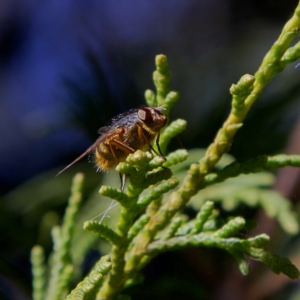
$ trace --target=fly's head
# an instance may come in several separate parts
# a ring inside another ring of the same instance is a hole
[[[167,117],[161,112],[165,109],[157,107],[144,107],[139,109],[137,115],[138,115],[138,119],[148,128],[152,131],[156,133],[158,133],[165,125],[167,121]]]

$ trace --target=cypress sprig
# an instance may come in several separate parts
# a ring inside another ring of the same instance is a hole
[[[273,186],[275,177],[270,173],[265,172],[254,175],[243,175],[236,178],[229,179],[223,183],[216,185],[211,185],[202,191],[188,204],[198,211],[207,200],[211,200],[215,202],[220,202],[223,208],[227,211],[231,211],[242,204],[252,207],[262,207],[268,216],[277,220],[285,231],[290,234],[297,234],[299,231],[299,222],[292,205],[290,201],[284,197],[279,192],[269,189]]]
[[[37,245],[32,248],[31,253],[32,274],[33,276],[33,300],[41,300],[45,299],[45,290],[46,274],[45,260],[44,251],[42,247]]]
[[[254,87],[253,85],[255,81],[255,80],[254,76],[247,74],[243,76],[242,76],[238,83],[236,84],[232,84],[231,89],[230,87],[230,92],[232,95],[232,108],[237,111],[239,111],[243,109],[245,104],[245,100],[249,94],[250,94]],[[235,113],[234,110],[233,113]]]
[[[259,157],[247,161],[242,163],[235,161],[226,166],[222,169],[209,174],[205,176],[202,185],[204,187],[208,185],[218,183],[223,181],[229,178],[236,177],[242,174],[257,173],[263,171],[263,170],[266,165],[266,164],[268,157],[266,156],[259,156]]]
[[[183,149],[179,149],[175,151],[166,156],[166,161],[163,157],[159,156],[155,156],[149,163],[147,169],[148,172],[153,170],[159,168],[159,167],[168,168],[172,166],[183,162],[187,159],[189,154],[188,154],[187,150]]]
[[[57,225],[53,227],[51,231],[51,235],[53,240],[53,247],[55,251],[58,251],[60,248],[62,243],[61,240],[61,228]]]
[[[300,155],[286,155],[282,154],[280,155],[272,156],[262,155],[256,158],[246,161],[242,163],[235,161],[226,166],[222,169],[209,174],[204,177],[204,180],[201,186],[205,187],[208,185],[218,183],[223,181],[229,178],[236,177],[242,174],[256,173],[260,172],[264,170],[273,169],[286,166],[300,167]]]
[[[153,91],[149,89],[148,88],[145,92],[145,99],[148,106],[152,107],[156,107],[157,105],[156,95],[155,95],[154,91]]]
[[[126,207],[130,202],[130,200],[128,196],[123,192],[119,189],[114,188],[109,186],[101,186],[99,193],[103,196],[116,200],[119,204]]]
[[[163,240],[167,240],[171,238],[176,235],[176,233],[181,225],[183,221],[184,220],[180,217],[177,217],[173,218],[170,224],[166,229],[166,230],[162,235],[160,238]]]
[[[245,255],[247,252],[246,248],[244,251],[240,249],[228,249],[228,252],[232,255],[233,255],[237,263],[240,270],[243,275],[247,275],[249,272],[249,265],[246,259],[245,260]],[[266,245],[269,241],[269,237],[265,234],[261,234],[253,238],[250,238],[246,241],[245,246],[247,242],[247,244],[249,249],[250,249],[250,247],[256,248],[260,248]],[[251,256],[254,258],[256,257]]]
[[[215,232],[214,235],[215,236],[220,238],[224,238],[228,237],[233,236],[238,233],[241,229],[243,229],[245,225],[245,221],[244,219],[240,217],[237,217],[231,220],[227,223],[220,229]]]
[[[212,210],[210,215],[209,216],[205,222],[206,216],[204,215],[203,221],[205,221],[202,227],[201,231],[197,232],[194,231],[198,230],[196,224],[201,219],[198,219],[201,213],[202,207],[206,205],[207,202],[213,202],[211,201],[206,201],[206,203],[202,205],[199,212],[195,218],[185,223],[179,228],[178,233],[179,235],[194,234],[194,235],[202,232],[206,232],[208,231],[210,232],[215,231],[220,228],[220,223],[218,219],[219,213],[217,210]],[[212,207],[207,207],[209,211],[215,205],[212,205]],[[210,205],[211,204],[207,205],[210,206]]]
[[[281,34],[264,58],[262,63],[258,70],[254,75],[255,79],[251,93],[246,98],[243,106],[238,105],[238,111],[235,106],[232,109],[227,119],[224,123],[222,128],[218,132],[214,141],[208,148],[205,156],[199,163],[199,168],[200,174],[198,175],[201,182],[203,176],[199,176],[201,174],[207,174],[215,165],[219,160],[223,154],[229,150],[231,146],[233,138],[236,132],[241,126],[251,107],[261,94],[264,88],[273,77],[277,73],[282,71],[283,67],[281,64],[281,59],[292,41],[299,32],[300,24],[299,11],[300,13],[300,5],[299,3],[292,18],[285,25]],[[248,94],[246,90],[244,94]],[[248,91],[248,85],[246,89]]]
[[[237,261],[241,272],[246,275],[249,271],[248,265],[244,257],[245,254],[268,265],[276,274],[283,273],[293,280],[299,277],[299,270],[287,259],[274,255],[263,249],[255,247],[256,244],[264,245],[269,241],[269,237],[264,234],[256,237],[256,239],[243,240],[236,238],[222,238],[210,233],[201,233],[201,234],[190,236],[175,237],[167,240],[159,240],[151,243],[148,248],[147,252],[149,256],[154,256],[161,252],[170,251],[192,246],[195,247],[215,247],[223,249],[231,253]]]
[[[52,263],[51,274],[49,281],[49,284],[46,295],[46,299],[52,300],[55,299],[61,299],[61,293],[67,290],[71,280],[73,267],[71,266],[71,262],[70,247],[74,229],[75,221],[82,198],[82,194],[81,192],[83,184],[83,174],[79,173],[74,177],[71,189],[71,195],[69,199],[69,204],[67,208],[63,223],[61,228],[57,227],[53,227],[52,234],[54,242],[54,250]]]
[[[137,151],[127,157],[126,162],[134,167],[137,171],[142,170],[146,170],[148,166],[150,161],[153,159],[153,155],[149,152],[144,152],[140,150],[137,150]]]
[[[158,169],[147,173],[145,177],[145,188],[147,188],[151,185],[153,185],[160,181],[169,179],[172,175],[173,175],[171,170],[169,169]]]
[[[121,164],[120,162],[116,168],[116,171],[122,174],[131,174],[135,172],[136,172],[136,168],[133,165],[126,162],[121,162]]]
[[[134,234],[132,231],[129,239],[127,236],[135,218],[141,209],[136,206],[139,195],[147,187],[163,180],[169,179],[172,175],[171,171],[168,169],[151,169],[157,165],[157,162],[157,161],[150,163],[154,157],[150,153],[137,150],[134,154],[128,156],[125,163],[118,164],[117,171],[122,173],[129,174],[130,178],[126,193],[122,193],[118,190],[107,187],[102,187],[100,190],[102,195],[108,196],[120,201],[122,208],[116,232],[120,237],[120,241],[114,244],[112,250],[112,256],[113,266],[112,271],[109,277],[105,282],[103,289],[103,295],[113,293],[114,289],[115,283],[121,280],[124,276],[124,268],[125,262],[124,258],[125,252]],[[179,182],[176,180],[170,180],[160,184],[152,190],[152,197],[156,195],[155,200],[164,191],[176,186]],[[158,161],[160,165],[162,161]]]
[[[65,264],[62,268],[60,274],[60,279],[57,284],[56,291],[54,298],[55,299],[61,299],[66,297],[68,293],[71,279],[74,274],[74,266],[71,264]]]
[[[170,200],[163,205],[157,212],[152,215],[150,220],[143,230],[139,234],[137,237],[141,242],[136,244],[132,251],[136,257],[127,263],[126,268],[131,273],[135,260],[142,255],[142,253],[153,240],[158,230],[164,228],[174,215],[180,211],[186,204],[203,186],[203,181],[205,177],[215,166],[225,152],[229,150],[236,132],[243,125],[243,121],[252,105],[258,98],[267,82],[275,75],[275,73],[281,71],[278,67],[278,62],[283,54],[286,50],[295,34],[295,23],[290,29],[291,21],[284,29],[283,33],[279,38],[275,47],[273,46],[263,61],[261,66],[255,76],[255,81],[252,76],[243,77],[241,82],[237,86],[244,89],[244,91],[231,90],[235,99],[233,99],[234,105],[228,118],[224,123],[222,128],[219,130],[213,143],[209,146],[203,159],[199,160],[199,164],[192,164],[186,177],[181,187],[177,191],[172,193]]]
[[[285,166],[300,167],[300,155],[293,155],[279,154],[281,155],[271,156],[267,157],[266,168],[271,168],[269,169],[283,167]]]
[[[281,68],[284,68],[286,65],[291,63],[299,59],[300,57],[300,42],[296,43],[293,47],[291,47],[288,49],[287,50],[282,57],[280,62],[281,64]]]
[[[152,201],[147,207],[146,212],[146,213],[148,216],[152,216],[158,211],[162,204],[162,199],[163,201],[162,197],[161,197],[157,199]]]
[[[139,206],[142,208],[146,207],[151,201],[156,199],[158,198],[169,191],[173,189],[179,184],[179,180],[175,178],[170,178],[170,179],[163,181],[158,184],[152,188],[148,194],[141,197],[138,202],[138,206]]]
[[[249,272],[249,265],[247,261],[243,252],[239,251],[229,251],[230,253],[235,259],[241,272],[243,275],[247,275]]]
[[[111,256],[113,264],[112,270],[109,276],[105,282],[101,294],[104,297],[116,292],[115,285],[119,282],[127,279],[124,273],[125,259],[125,253],[133,236],[130,236],[130,239],[127,238],[128,234],[133,222],[140,210],[137,205],[137,201],[140,194],[143,190],[149,186],[165,179],[168,179],[173,175],[169,169],[155,169],[151,171],[147,171],[153,167],[148,165],[154,157],[150,153],[137,150],[134,154],[128,156],[126,163],[122,163],[116,168],[118,172],[123,172],[130,175],[126,195],[126,203],[122,202],[121,204],[122,208],[116,231],[120,238],[119,244],[114,244],[112,248]],[[119,197],[114,196],[119,199],[123,195],[115,190],[109,191],[109,187],[104,187],[101,193],[103,194],[108,191],[105,195],[110,195],[110,193],[116,193]]]
[[[128,238],[127,236],[128,241],[132,241],[132,240],[148,222],[150,218],[150,216],[146,214],[144,214],[132,225],[128,233]]]
[[[182,132],[186,129],[187,123],[185,120],[181,119],[177,119],[169,124],[164,130],[161,134],[160,139],[160,147],[163,153],[165,153],[166,150],[168,145],[173,138]]]
[[[162,54],[156,56],[155,62],[156,66],[156,70],[153,74],[153,79],[156,89],[156,94],[151,90],[146,90],[145,95],[146,102],[150,106],[157,106],[162,107],[166,109],[164,113],[165,115],[169,116],[169,113],[174,104],[179,98],[178,92],[170,91],[171,73],[168,65],[168,61],[166,56]]]
[[[192,229],[190,232],[191,235],[196,234],[201,232],[205,223],[206,223],[208,219],[211,215],[213,211],[214,207],[214,203],[212,201],[208,201],[204,203],[201,208],[195,219],[195,224],[194,224]]]
[[[117,166],[117,172],[128,175],[129,179],[126,192],[122,193],[118,190],[105,187],[101,187],[101,194],[117,200],[121,203],[121,211],[116,231],[94,221],[85,223],[86,229],[91,229],[106,238],[113,244],[110,256],[112,263],[107,270],[108,274],[102,284],[103,277],[99,276],[99,272],[86,281],[86,285],[76,288],[80,297],[94,296],[101,285],[95,299],[112,299],[120,293],[126,284],[135,278],[140,270],[157,254],[189,246],[216,247],[229,252],[234,256],[243,274],[247,274],[249,270],[246,255],[264,262],[276,272],[283,272],[292,278],[299,277],[299,272],[289,261],[270,254],[262,248],[270,240],[265,234],[247,239],[232,237],[245,227],[245,220],[240,217],[233,219],[220,228],[212,202],[207,202],[202,208],[195,219],[185,222],[181,213],[190,199],[206,186],[243,174],[255,173],[266,169],[289,164],[299,166],[299,158],[278,157],[270,159],[267,155],[241,164],[235,162],[218,171],[213,170],[221,158],[231,147],[234,136],[243,123],[251,107],[258,98],[269,81],[299,54],[299,44],[288,50],[289,45],[300,29],[300,2],[294,15],[284,28],[282,33],[265,57],[255,76],[244,75],[237,84],[231,87],[232,101],[231,112],[203,157],[196,163],[191,164],[188,172],[181,186],[167,199],[161,199],[164,194],[178,185],[178,180],[171,178],[172,172],[166,168],[184,160],[188,156],[183,151],[170,154],[166,163],[161,167],[163,162],[161,158],[154,158],[150,152],[138,151],[128,156],[127,161]],[[165,112],[168,117],[170,109],[179,97],[178,93],[170,91],[171,74],[165,55],[157,55],[156,60],[156,70],[153,77],[157,93],[149,90],[144,93],[149,105],[167,108]],[[72,267],[67,238],[72,236],[71,224],[53,231],[55,237],[54,270],[50,287],[56,287],[63,294],[68,281],[63,279],[67,267]],[[185,121],[177,120],[169,125],[161,135],[161,147],[165,151],[170,139],[185,128]],[[149,194],[142,194],[143,190],[151,186]],[[140,216],[146,208],[146,213]],[[49,295],[56,295],[52,291]],[[71,218],[70,224],[75,221]]]
[[[104,224],[99,224],[99,222],[95,221],[86,221],[83,226],[84,230],[93,232],[104,238],[108,241],[113,245],[117,245],[120,244],[121,240],[121,238],[113,229],[108,226]]]
[[[226,250],[227,251],[244,251],[250,247],[250,243],[246,240],[241,239],[232,237],[228,238],[219,237],[211,233],[203,233],[195,235],[177,236],[167,240],[167,241],[160,239],[149,244],[147,250],[147,254],[152,255],[156,255],[163,252],[170,251],[192,246],[193,247],[214,247]]]
[[[178,101],[179,97],[179,93],[174,91],[170,91],[166,96],[162,105],[162,107],[166,108],[166,115],[169,116],[170,112],[170,111],[175,103]]]
[[[260,235],[250,238],[247,239],[249,246],[256,248],[260,248],[266,246],[269,242],[270,239],[268,235],[264,234],[260,234]]]
[[[120,173],[126,174],[137,177],[141,174],[146,172],[147,169],[149,165],[149,163],[153,158],[152,154],[149,152],[144,152],[138,149],[135,153],[131,154],[127,157],[126,162],[121,163],[120,162],[116,168],[116,171]]]
[[[292,279],[296,279],[299,278],[300,274],[299,270],[291,263],[289,259],[275,255],[271,253],[264,249],[256,248],[252,247],[246,250],[248,256],[255,258],[268,266],[274,273],[278,274],[282,273]]]
[[[255,259],[258,259],[271,266],[275,262],[268,261],[263,257],[259,257],[260,250],[264,253],[269,253],[260,248],[269,243],[269,238],[265,233],[252,238],[242,240],[237,238],[227,237],[235,234],[237,230],[242,228],[244,222],[242,222],[241,218],[237,218],[231,222],[230,226],[224,226],[218,233],[202,233],[193,235],[179,236],[166,240],[162,238],[150,244],[147,251],[149,257],[153,257],[162,252],[169,251],[191,246],[198,247],[215,247],[223,249],[227,251],[233,255],[237,262],[240,270],[244,275],[248,274],[249,270],[248,262],[245,258],[245,254]],[[287,260],[281,260],[282,266],[277,262],[276,264],[278,272],[282,272],[291,278],[297,278],[298,275],[296,267]]]
[[[156,156],[149,162],[147,170],[150,171],[157,168],[161,167],[165,162],[165,159],[163,157],[159,156]]]
[[[170,92],[170,88],[171,78],[172,77],[171,72],[169,68],[167,58],[165,55],[161,54],[162,55],[157,55],[155,60],[156,66],[156,71],[154,71],[153,75],[153,79],[156,89],[157,93],[156,98],[157,106],[163,106],[165,103],[165,99],[169,92]]]
[[[129,198],[133,198],[137,199],[139,195],[147,186],[146,182],[145,174],[148,168],[149,163],[153,157],[150,152],[144,152],[139,150],[134,153],[129,155],[126,160],[126,163],[120,163],[115,169],[120,173],[124,173],[130,175],[130,180],[128,185],[126,194]]]
[[[70,293],[66,299],[67,300],[94,300],[97,293],[103,282],[103,280],[105,276],[109,271],[111,269],[111,265],[109,256],[103,256],[100,260],[95,266],[88,276],[84,278],[84,280],[78,284],[74,290]]]
[[[74,228],[75,222],[82,199],[82,192],[83,182],[84,178],[82,173],[77,173],[74,178],[71,189],[71,195],[69,200],[69,204],[66,211],[61,229],[61,259],[63,260],[70,261],[70,246]]]

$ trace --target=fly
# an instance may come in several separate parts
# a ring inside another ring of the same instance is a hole
[[[134,153],[137,149],[144,150],[151,149],[166,160],[161,151],[159,144],[159,135],[160,131],[165,125],[167,121],[167,117],[161,112],[165,109],[157,107],[144,107],[137,109],[132,109],[112,119],[111,124],[105,127],[101,127],[98,131],[100,136],[93,145],[92,145],[82,154],[57,174],[57,176],[84,157],[90,153],[94,152],[94,161],[98,169],[102,171],[107,171],[117,166],[121,162],[125,161],[129,154]],[[121,184],[121,190],[124,191],[125,181],[125,174],[120,174]],[[152,148],[151,143],[156,136],[156,143],[159,154]]]

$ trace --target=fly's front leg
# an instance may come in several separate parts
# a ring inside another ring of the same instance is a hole
[[[156,144],[160,155],[164,160],[165,162],[167,160],[165,156],[163,155],[161,150],[160,147],[159,143],[160,133],[158,133],[156,140]]]
[[[120,188],[123,193],[124,191],[126,180],[126,174],[123,174],[119,173],[120,181],[121,183]]]
[[[163,158],[164,161],[166,161],[166,159],[164,155],[162,153],[159,145],[159,141],[160,133],[158,133],[156,140],[156,142],[157,148],[159,152],[158,152],[154,149],[145,135],[142,127],[138,125],[137,124],[138,128],[138,133],[139,137],[142,137],[146,143],[147,144],[148,144],[151,151],[152,151],[159,156]]]
[[[146,143],[149,147],[151,151],[152,151],[159,156],[161,156],[151,145],[150,141],[149,140],[146,136],[144,132],[144,130],[142,126],[138,125],[137,124],[138,130],[138,134],[139,138],[144,140],[145,141],[145,145]]]

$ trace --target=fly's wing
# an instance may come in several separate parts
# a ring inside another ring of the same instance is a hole
[[[107,134],[111,129],[111,128],[107,126],[103,126],[105,127],[101,127],[98,131],[97,130],[98,134],[103,135],[103,134]],[[103,136],[99,136],[101,137]]]
[[[81,159],[90,153],[96,148],[98,144],[102,142],[108,135],[107,131],[105,131],[106,133],[105,135],[103,131],[103,133],[95,142],[95,143],[90,146],[87,150],[72,162],[68,165],[55,176],[55,177],[59,175],[67,169],[73,165]],[[101,129],[100,127],[99,132]]]

